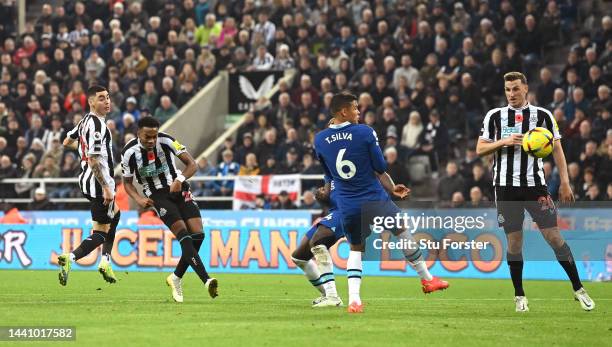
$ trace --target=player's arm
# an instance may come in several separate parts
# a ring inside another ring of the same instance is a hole
[[[144,197],[139,194],[136,188],[133,183],[133,178],[135,173],[136,167],[130,166],[130,160],[133,154],[129,155],[122,153],[121,162],[122,173],[123,179],[124,187],[128,196],[132,198],[142,209],[146,209],[153,206],[153,201],[149,198]],[[135,166],[135,161],[133,163]]]
[[[476,148],[477,155],[481,156],[485,156],[495,152],[503,147],[510,146],[522,145],[522,134],[512,134],[511,136],[501,139],[495,140],[495,133],[496,131],[495,122],[491,119],[496,110],[495,109],[488,112],[484,119],[480,134]]]
[[[63,141],[63,146],[70,149],[76,150],[78,147],[78,130],[80,123],[80,121],[72,130],[68,132],[66,137]]]
[[[559,197],[560,201],[565,203],[568,202],[574,202],[575,198],[570,185],[568,172],[567,165],[563,149],[561,145],[561,141],[557,139],[553,148],[553,156],[555,163],[558,168],[560,178]]]
[[[66,137],[63,142],[63,146],[66,148],[76,150],[78,147],[78,141],[69,137]]]
[[[381,183],[386,191],[390,194],[401,199],[405,199],[409,196],[411,191],[405,185],[401,184],[395,184],[390,176],[387,172],[381,174],[377,173],[378,178]]]
[[[146,209],[155,205],[152,199],[141,196],[138,192],[136,188],[133,183],[133,176],[125,177],[124,175],[123,179],[124,187],[128,196],[132,198],[141,208]]]
[[[553,135],[554,140],[553,153],[553,158],[558,169],[560,178],[559,195],[559,200],[564,203],[576,201],[570,185],[567,164],[563,149],[561,143],[561,135],[559,131],[559,128],[553,115],[547,110],[546,111],[547,122],[545,120],[545,126]]]
[[[379,144],[377,135],[374,129],[368,127],[371,133],[367,135],[366,140],[368,144],[368,148],[370,159],[371,165],[375,172],[380,175],[385,173],[387,169],[387,164]]]
[[[182,183],[187,179],[193,176],[197,170],[197,166],[193,157],[185,150],[180,153],[178,157],[185,166],[185,168],[182,174],[178,175],[170,187],[170,193],[180,192],[182,188]]]
[[[523,134],[513,134],[506,138],[491,142],[481,138],[478,140],[476,149],[477,155],[481,156],[485,156],[495,152],[503,147],[510,146],[518,146],[522,145]]]
[[[88,161],[89,166],[96,180],[101,186],[103,190],[104,205],[110,204],[114,198],[114,194],[104,176],[103,172],[104,168],[102,167],[101,160],[104,160],[100,154],[90,154]]]

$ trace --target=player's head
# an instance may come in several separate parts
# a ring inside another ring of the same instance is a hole
[[[524,74],[517,72],[509,72],[504,75],[504,87],[505,93],[508,103],[511,107],[518,108],[522,107],[525,104],[528,91],[528,87],[527,80]]]
[[[158,134],[159,129],[161,124],[158,120],[152,117],[141,117],[138,122],[138,130],[137,134],[141,145],[147,149],[151,149],[155,148],[157,140]]]
[[[330,203],[330,191],[323,186],[318,188],[315,192],[315,199],[320,203],[325,205],[329,205]]]
[[[347,122],[354,123],[358,122],[360,113],[358,108],[357,97],[349,92],[341,92],[334,95],[331,100],[330,105],[330,110],[334,118],[340,123]]]
[[[108,91],[105,87],[98,85],[94,85],[89,87],[87,91],[87,97],[89,106],[91,111],[100,116],[104,116],[110,112],[111,108],[111,104],[110,97]]]

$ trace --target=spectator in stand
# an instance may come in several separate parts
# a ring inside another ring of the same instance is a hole
[[[465,191],[465,181],[458,172],[458,167],[456,163],[451,161],[446,166],[446,176],[441,179],[438,186],[438,199],[441,201],[451,201],[452,197],[455,192],[461,192]]]
[[[398,161],[398,152],[395,147],[387,147],[384,152],[385,159],[387,160],[387,172],[391,177],[396,184],[409,184],[409,176],[406,168],[402,162]]]
[[[306,190],[303,195],[303,199],[302,203],[299,208],[302,209],[310,210],[314,210],[321,209],[321,208],[320,204],[316,201],[314,193],[310,190]]]
[[[233,152],[227,148],[222,154],[223,160],[218,166],[216,170],[216,175],[219,177],[234,175],[238,175],[240,170],[240,165],[233,161]],[[219,196],[231,196],[233,192],[234,180],[220,180],[214,182],[214,195]]]
[[[28,206],[28,210],[35,211],[55,210],[56,208],[54,204],[47,198],[47,194],[45,188],[40,187],[35,190],[34,196],[34,200]]]
[[[154,117],[158,119],[162,124],[169,120],[178,110],[177,108],[168,95],[163,95],[160,99],[160,106],[156,109],[154,113]]]
[[[238,175],[243,176],[254,176],[259,175],[260,171],[256,155],[253,153],[247,153],[244,165],[241,165],[240,168]]]
[[[291,200],[288,193],[289,192],[282,190],[278,196],[276,201],[274,201],[271,205],[271,209],[276,210],[286,210],[297,209],[296,205]]]

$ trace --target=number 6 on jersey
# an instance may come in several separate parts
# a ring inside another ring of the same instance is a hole
[[[344,153],[346,152],[346,148],[344,148],[339,150],[336,160],[336,169],[338,173],[339,176],[344,179],[350,179],[355,176],[356,172],[356,167],[354,163],[349,160],[343,160]],[[350,171],[346,172],[343,169],[344,167],[348,167]]]

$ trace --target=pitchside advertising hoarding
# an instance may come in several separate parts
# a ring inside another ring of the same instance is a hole
[[[291,260],[291,253],[311,225],[311,215],[305,211],[202,211],[206,237],[200,253],[212,273],[246,273],[301,274]],[[508,278],[509,274],[505,262],[506,241],[503,231],[486,217],[496,215],[495,209],[479,209],[444,211],[445,216],[472,216],[477,223],[477,216],[484,216],[483,227],[458,230],[456,223],[450,231],[447,227],[431,231],[414,233],[415,241],[426,250],[424,254],[432,272],[436,275],[446,277],[485,278]],[[48,270],[57,269],[57,256],[76,247],[90,233],[91,225],[89,212],[62,211],[44,212],[31,211],[22,213],[32,223],[23,225],[0,225],[0,269],[17,269]],[[559,215],[562,234],[572,247],[582,279],[608,280],[612,274],[612,209],[566,209]],[[138,226],[136,212],[123,212],[116,236],[112,257],[115,269],[126,271],[171,271],[180,259],[180,246],[171,233],[163,226]],[[526,221],[524,237],[526,263],[523,276],[528,279],[565,279],[566,275],[556,261],[553,253],[533,224]],[[381,249],[381,243],[396,240],[388,232],[374,233],[368,238],[363,273],[374,276],[416,276],[397,251]],[[348,242],[341,240],[331,251],[338,274],[343,274],[349,250]],[[77,269],[95,270],[100,255],[99,250],[78,261]]]

